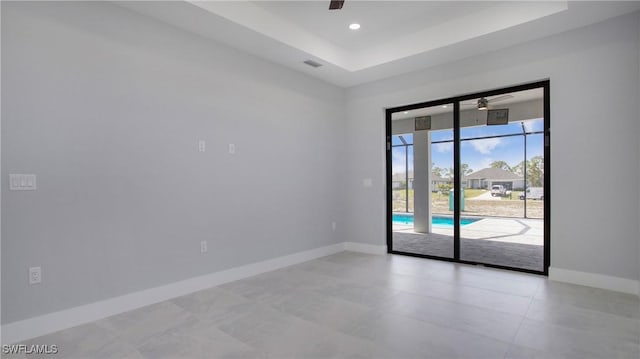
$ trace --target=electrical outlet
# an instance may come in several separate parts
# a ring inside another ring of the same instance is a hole
[[[205,152],[206,150],[206,142],[203,140],[199,140],[198,144],[199,152]]]
[[[334,220],[333,222],[331,222],[332,231],[335,231],[336,229],[337,224],[336,223]]]
[[[42,279],[41,267],[30,267],[29,270],[29,284],[37,284],[41,283]]]
[[[208,250],[207,241],[204,241],[204,240],[200,242],[201,248],[200,246],[201,252],[202,253],[206,253]]]

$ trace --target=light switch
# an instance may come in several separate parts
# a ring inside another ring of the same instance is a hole
[[[36,183],[36,174],[10,174],[9,177],[10,190],[37,190]]]
[[[19,187],[19,177],[15,175],[10,175],[10,189],[12,190],[18,187]]]
[[[229,144],[228,149],[229,154],[235,154],[236,150],[235,144]]]
[[[38,284],[42,282],[42,276],[41,267],[30,267],[29,270],[29,284]]]
[[[363,186],[366,187],[372,187],[373,183],[371,178],[366,178],[364,179],[363,180]]]

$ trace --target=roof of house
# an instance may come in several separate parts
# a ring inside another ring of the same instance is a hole
[[[431,177],[431,181],[440,182],[450,182],[453,180],[450,178],[444,178],[432,173]],[[394,173],[392,176],[392,180],[395,181],[403,181],[407,178],[404,176],[406,176],[404,172],[400,172],[402,173]],[[413,171],[409,171],[408,175],[409,179],[413,179]]]
[[[523,177],[512,172],[498,168],[484,168],[484,169],[477,171],[466,176],[467,179],[478,179],[501,180],[522,180]]]
[[[392,176],[392,180],[395,181],[405,181],[406,179],[407,174],[405,172],[401,172],[399,173],[394,173]],[[408,173],[408,177],[409,179],[413,179],[413,171],[409,171]]]
[[[437,182],[450,182],[453,180],[450,178],[444,178],[435,174],[432,173],[431,178],[432,181]]]

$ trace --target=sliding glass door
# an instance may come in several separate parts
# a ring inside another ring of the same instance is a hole
[[[398,251],[428,256],[453,259],[454,255],[454,232],[453,209],[449,203],[453,188],[454,165],[453,156],[453,103],[444,103],[438,105],[397,112],[392,115],[391,130],[391,162],[392,220],[392,246]]]
[[[544,119],[543,88],[539,88],[493,96],[476,98],[461,103],[460,156],[462,171],[462,183],[465,205],[461,210],[460,227],[460,260],[543,272],[544,267],[544,237],[543,233],[544,173],[544,145],[543,141]],[[478,109],[477,103],[485,100],[490,108]]]
[[[549,82],[545,81],[536,83],[401,107],[387,110],[387,135],[388,225],[387,242],[390,252],[469,263],[475,263],[537,273],[547,273],[549,262],[548,182],[549,130]]]

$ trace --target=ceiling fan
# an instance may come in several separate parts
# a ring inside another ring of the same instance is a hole
[[[342,9],[344,2],[344,0],[332,0],[330,1],[329,10],[338,10]]]
[[[471,101],[463,102],[462,101],[461,106],[477,106],[478,111],[479,110],[486,110],[488,109],[488,105],[497,102],[503,101],[515,97],[512,95],[506,94],[508,95],[502,95],[500,96],[487,98],[483,97],[479,99],[476,101]]]

